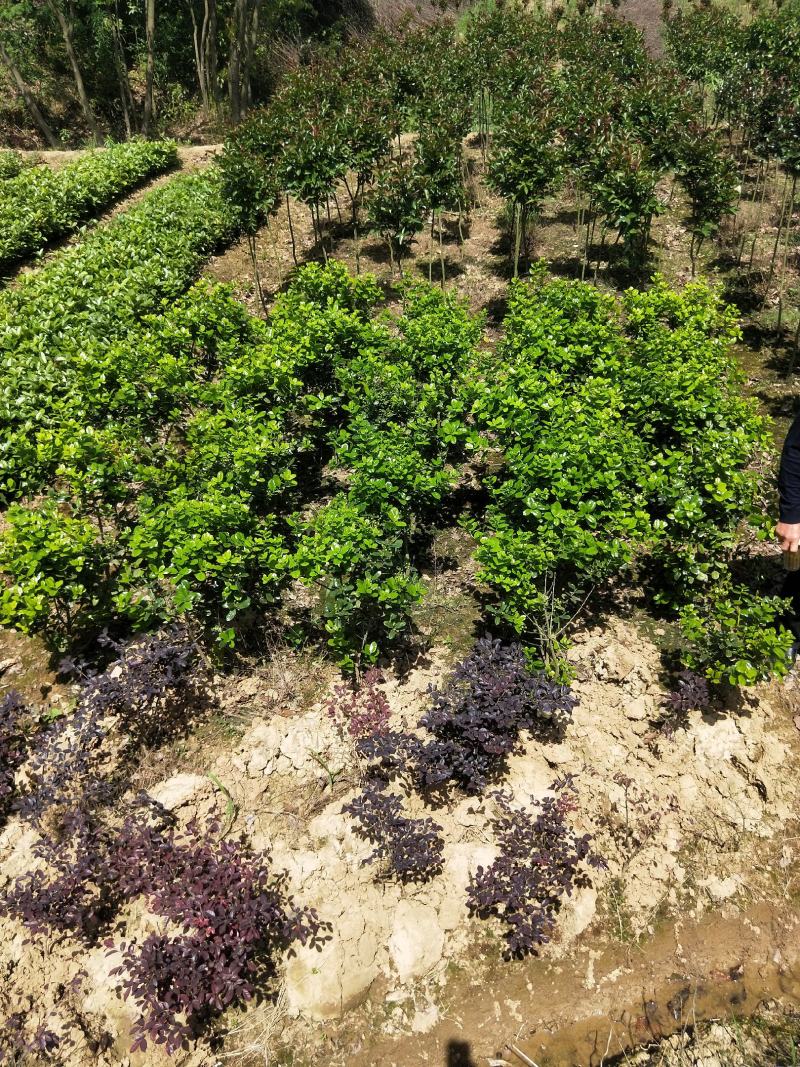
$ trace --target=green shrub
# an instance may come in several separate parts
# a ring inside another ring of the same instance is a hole
[[[89,518],[74,518],[62,512],[54,501],[49,501],[35,510],[13,504],[6,513],[7,527],[0,542],[0,566],[6,577],[6,584],[0,593],[0,621],[26,633],[35,632],[47,628],[56,644],[64,644],[79,638],[94,626],[100,628],[108,619],[111,597],[111,574],[114,555],[113,544],[102,538]]]
[[[367,514],[344,496],[338,496],[321,510],[303,530],[293,565],[293,576],[320,590],[322,612],[330,646],[342,667],[352,669],[363,663],[374,663],[381,652],[408,628],[411,608],[423,597],[424,588],[410,563],[407,548],[408,526],[395,506],[384,509],[379,517]]]
[[[748,588],[725,581],[710,590],[708,594],[683,608],[680,615],[681,629],[689,644],[683,656],[685,664],[715,683],[725,682],[736,686],[750,686],[773,677],[783,678],[791,667],[790,649],[794,639],[790,631],[781,627],[780,622],[791,606],[779,598],[758,595]]]
[[[658,280],[648,292],[629,291],[620,304],[583,283],[547,282],[538,272],[531,283],[513,286],[504,337],[482,383],[472,398],[472,414],[495,457],[494,472],[485,479],[492,495],[484,527],[477,523],[479,577],[497,591],[496,615],[505,625],[540,642],[555,644],[592,589],[620,578],[634,566],[643,574],[655,600],[673,612],[723,580],[743,523],[763,527],[751,462],[766,445],[765,428],[753,401],[745,398],[730,347],[738,335],[735,316],[706,285],[697,283],[676,294]]]
[[[13,150],[0,150],[0,180],[6,180],[17,176],[23,168],[23,160],[20,154]]]

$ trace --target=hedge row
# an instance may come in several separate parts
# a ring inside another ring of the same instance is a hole
[[[40,250],[50,241],[73,231],[83,222],[146,179],[177,164],[176,144],[164,142],[129,142],[87,154],[58,170],[43,166],[19,169],[0,188],[0,271],[6,271],[22,258]]]
[[[114,363],[113,346],[121,338],[130,339],[140,327],[142,317],[156,311],[182,294],[210,254],[235,236],[239,222],[221,197],[218,174],[211,170],[203,174],[178,177],[150,193],[141,203],[88,234],[81,243],[67,250],[40,269],[23,276],[15,287],[0,294],[0,499],[11,500],[51,484],[57,465],[64,424],[101,422]]]

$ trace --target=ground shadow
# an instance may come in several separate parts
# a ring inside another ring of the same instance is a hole
[[[451,1040],[448,1044],[445,1062],[445,1067],[477,1067],[477,1064],[472,1055],[471,1046],[467,1042]]]

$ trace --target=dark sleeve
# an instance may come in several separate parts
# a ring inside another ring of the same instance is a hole
[[[800,416],[798,416],[792,425],[785,442],[782,454],[778,481],[780,502],[780,521],[791,524],[800,523]]]

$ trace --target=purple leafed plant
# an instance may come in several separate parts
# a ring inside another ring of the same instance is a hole
[[[127,896],[144,897],[150,911],[170,921],[171,933],[151,934],[140,943],[133,941],[122,946],[123,962],[113,973],[122,976],[121,991],[136,1002],[142,1014],[134,1025],[134,1050],[145,1050],[149,1041],[165,1045],[169,1053],[176,1051],[214,1015],[234,1003],[246,1003],[275,975],[277,957],[294,943],[321,944],[323,928],[313,910],[290,907],[285,898],[285,880],[271,871],[265,854],[250,853],[243,841],[198,840],[197,827],[189,827],[185,834],[145,827],[128,820],[122,830],[116,852],[120,882]]]
[[[472,795],[481,793],[492,778],[504,770],[508,756],[520,748],[520,732],[529,731],[540,738],[556,740],[561,738],[577,701],[568,688],[555,682],[542,673],[528,668],[523,648],[518,644],[504,645],[499,641],[486,638],[478,641],[472,653],[456,667],[443,688],[431,690],[432,707],[421,717],[420,724],[432,735],[432,739],[420,747],[415,760],[419,788],[424,792],[436,792],[452,783]]]
[[[16,1012],[7,1018],[0,1028],[0,1063],[17,1064],[29,1062],[29,1057],[33,1057],[35,1063],[41,1059],[48,1060],[63,1044],[62,1039],[43,1024],[30,1033],[26,1028],[26,1016],[21,1012]]]
[[[587,868],[605,866],[604,861],[592,852],[590,835],[577,835],[568,825],[567,816],[574,808],[575,789],[569,777],[552,785],[555,795],[536,802],[536,813],[513,807],[509,797],[501,793],[494,794],[500,812],[492,823],[500,854],[488,868],[479,867],[468,886],[468,905],[472,914],[485,918],[496,916],[505,926],[506,958],[521,958],[548,941],[563,901],[573,890],[591,884]]]
[[[60,717],[46,730],[40,732],[26,762],[27,789],[16,805],[21,814],[38,825],[52,808],[76,803],[86,810],[110,803],[121,785],[110,770],[116,763],[120,767],[143,746],[163,741],[184,729],[193,710],[201,704],[202,672],[198,671],[198,652],[184,631],[176,628],[139,639],[124,647],[110,642],[119,654],[104,672],[86,677],[74,712]],[[73,663],[63,662],[62,671],[77,669]]]
[[[364,863],[380,862],[402,882],[426,882],[442,870],[443,843],[440,835],[442,828],[430,818],[414,819],[403,815],[401,798],[387,791],[383,782],[370,780],[361,794],[342,809],[358,821],[357,833],[376,847]]]
[[[709,707],[710,701],[709,685],[707,679],[689,670],[685,670],[678,673],[676,689],[666,696],[666,703],[674,715],[683,715],[692,710],[698,709],[703,710]]]
[[[34,934],[52,930],[72,933],[91,943],[111,925],[125,902],[144,899],[150,912],[169,921],[169,932],[121,945],[123,964],[113,972],[121,977],[120,991],[137,1003],[141,1014],[134,1026],[135,1049],[145,1049],[149,1040],[174,1052],[212,1016],[233,1003],[244,1003],[275,975],[277,957],[295,942],[316,944],[322,941],[322,927],[313,910],[293,907],[286,899],[284,878],[272,872],[266,854],[250,852],[244,842],[215,840],[216,827],[190,826],[183,832],[147,817],[143,808],[115,830],[86,815],[72,813],[36,852],[49,866],[23,874],[1,900],[0,911],[18,916]],[[164,814],[151,803],[151,814]]]
[[[17,692],[9,692],[0,703],[0,829],[11,808],[15,793],[15,774],[26,758],[27,742],[25,722],[31,713]]]
[[[114,834],[81,805],[58,810],[50,810],[39,840],[33,847],[33,856],[41,865],[20,875],[0,897],[0,914],[14,914],[34,934],[56,931],[70,933],[90,944],[115,916],[122,900],[113,854]]]
[[[343,736],[348,735],[355,740],[366,738],[386,732],[390,716],[390,708],[386,696],[378,687],[383,678],[379,670],[372,668],[364,674],[360,688],[355,689],[345,683],[336,686],[326,706],[327,712]]]

